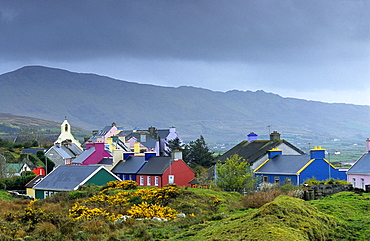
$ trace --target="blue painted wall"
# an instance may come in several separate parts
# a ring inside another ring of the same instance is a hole
[[[335,169],[322,159],[316,159],[306,168],[301,172],[300,179],[300,183],[298,184],[302,184],[305,180],[315,177],[316,180],[323,181],[331,178],[343,180],[346,180],[346,174],[344,171],[340,171],[336,169]]]
[[[275,179],[275,177],[279,177],[280,182],[280,185],[284,185],[286,180],[286,178],[291,178],[291,184],[293,185],[297,185],[297,176],[295,175],[288,175],[270,174],[255,174],[255,175],[258,179],[258,180],[261,184],[263,181],[263,177],[265,176],[269,177],[268,178],[267,182],[272,183],[274,183]]]

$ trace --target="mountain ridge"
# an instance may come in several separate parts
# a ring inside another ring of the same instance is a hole
[[[203,135],[207,140],[218,141],[238,141],[244,139],[247,134],[252,131],[266,137],[270,128],[286,135],[299,134],[314,139],[322,135],[330,137],[344,136],[357,139],[366,137],[370,131],[370,125],[368,121],[370,114],[370,106],[341,103],[329,103],[285,97],[272,93],[268,93],[262,90],[256,91],[248,91],[232,90],[224,92],[189,86],[169,87],[125,81],[90,73],[77,73],[65,70],[40,66],[26,66],[16,70],[0,75],[0,112],[33,117],[53,121],[62,122],[66,115],[71,124],[86,130],[99,129],[114,122],[126,129],[137,127],[143,129],[153,126],[160,128],[176,127],[181,136],[185,139],[193,139]]]

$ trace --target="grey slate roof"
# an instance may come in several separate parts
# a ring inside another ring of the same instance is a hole
[[[124,162],[125,161],[120,161],[112,170],[113,173],[118,174],[136,174],[143,166],[146,162],[145,157],[143,156],[131,156]]]
[[[140,170],[137,174],[140,175],[162,175],[167,169],[170,165],[170,162],[174,160],[171,159],[171,157],[163,156],[152,156],[147,162]]]
[[[251,164],[252,164],[267,153],[267,152],[273,148],[277,147],[279,144],[283,143],[290,147],[302,155],[305,153],[290,143],[284,140],[271,141],[269,140],[258,140],[250,142],[249,142],[245,140],[241,142],[232,148],[221,156],[215,159],[214,163],[215,163],[219,160],[221,163],[225,163],[227,158],[231,157],[232,155],[237,154],[244,159],[245,159]]]
[[[27,188],[31,188],[41,181],[45,176],[46,175],[39,175],[35,177],[24,186]]]
[[[82,150],[74,143],[71,144],[73,145],[68,145],[68,149],[76,156],[80,155],[83,151],[84,150]]]
[[[153,149],[155,149],[156,145],[156,139],[149,134],[150,133],[140,132],[133,132],[131,133],[125,137],[127,141],[128,140],[131,138],[135,138],[138,141],[143,145],[148,148]],[[145,135],[146,137],[146,141],[141,141],[140,138],[141,135]]]
[[[53,149],[57,152],[58,152],[60,156],[64,159],[68,158],[72,158],[75,157],[75,154],[69,150],[69,149],[62,145],[55,145],[50,148]]]
[[[256,173],[276,173],[291,174],[295,174],[311,160],[310,156],[308,155],[276,155],[255,172]]]
[[[37,156],[37,151],[45,151],[45,149],[39,148],[31,148],[29,149],[22,149],[22,153],[27,153],[32,154],[36,156]]]
[[[168,136],[170,132],[169,133],[169,129],[161,129],[163,130],[158,130],[158,137],[162,139],[168,138],[166,137]]]
[[[95,152],[95,147],[90,147],[90,148],[86,150],[73,160],[73,163],[78,164],[82,164],[84,160],[88,158],[91,154]]]
[[[50,173],[41,181],[33,187],[36,190],[47,190],[66,191],[77,190],[80,185],[82,185],[89,180],[91,176],[100,170],[103,166],[87,165],[82,166],[78,165],[60,165]]]
[[[347,172],[347,174],[370,174],[370,152],[368,151],[369,152],[365,152],[353,165]]]
[[[111,157],[106,157],[102,159],[98,164],[103,165],[112,165],[113,163],[113,158]]]

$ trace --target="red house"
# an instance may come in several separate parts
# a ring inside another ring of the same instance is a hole
[[[188,186],[190,181],[194,178],[194,173],[186,163],[182,159],[178,158],[174,158],[167,156],[152,156],[147,162],[137,173],[136,180],[139,186],[154,186],[160,188],[168,184],[176,183],[179,186]]]

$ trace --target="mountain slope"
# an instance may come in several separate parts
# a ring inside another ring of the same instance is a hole
[[[333,104],[282,97],[273,93],[241,91],[216,92],[204,89],[184,86],[176,88],[134,83],[91,74],[75,73],[63,70],[37,66],[28,66],[6,74],[0,75],[0,112],[33,117],[59,122],[66,116],[71,124],[88,130],[99,129],[114,122],[126,129],[130,129],[134,127],[145,128],[152,126],[159,128],[167,128],[175,125],[182,138],[189,139],[198,138],[201,133],[207,140],[220,141],[238,141],[244,138],[251,130],[265,137],[268,133],[268,126],[286,135],[297,134],[313,139],[319,136],[357,138],[366,138],[370,130],[370,106],[362,106],[346,104]]]

